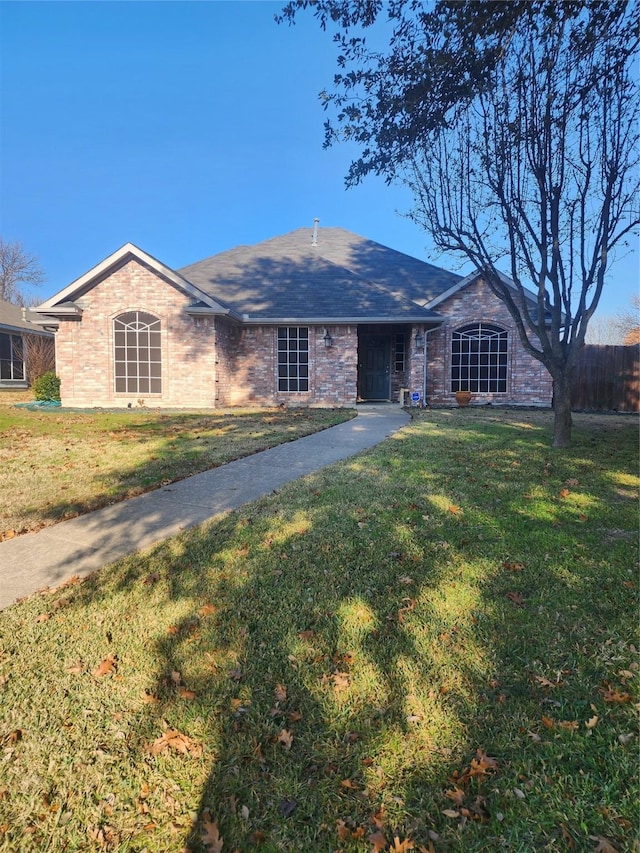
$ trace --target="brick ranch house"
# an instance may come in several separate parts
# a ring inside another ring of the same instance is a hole
[[[53,334],[42,329],[39,324],[40,316],[33,311],[0,298],[0,391],[21,390],[26,389],[36,375],[54,367]]]
[[[303,228],[252,246],[241,246],[175,271],[131,244],[127,244],[37,308],[44,324],[56,329],[56,360],[63,405],[73,407],[153,406],[211,408],[250,404],[350,407],[361,401],[399,401],[403,388],[434,405],[452,405],[456,389],[469,388],[475,403],[551,405],[552,382],[545,368],[523,350],[509,313],[477,274],[464,278],[334,226],[320,229],[316,221],[313,228]]]

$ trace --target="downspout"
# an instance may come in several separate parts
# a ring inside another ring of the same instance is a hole
[[[423,377],[423,393],[422,397],[423,403],[423,407],[428,407],[427,396],[427,364],[428,342],[428,334],[440,328],[440,326],[435,326],[428,329],[425,326],[424,333],[425,342],[424,347],[424,354]]]

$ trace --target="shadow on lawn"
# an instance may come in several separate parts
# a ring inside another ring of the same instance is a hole
[[[631,614],[619,610],[619,598],[599,573],[614,549],[603,547],[603,528],[614,527],[616,501],[627,500],[586,452],[598,436],[577,437],[576,449],[562,457],[547,449],[548,433],[532,434],[524,419],[506,423],[497,418],[493,427],[467,420],[464,434],[439,435],[439,456],[420,463],[425,439],[418,424],[395,439],[404,443],[403,455],[395,454],[393,440],[349,463],[326,470],[226,518],[189,533],[144,558],[129,562],[117,585],[124,590],[148,581],[149,594],[190,605],[180,622],[163,628],[155,640],[158,679],[148,689],[161,701],[140,716],[147,740],[157,737],[163,719],[205,745],[204,760],[211,763],[197,810],[217,821],[226,849],[311,850],[357,849],[380,822],[389,842],[395,833],[427,845],[429,828],[458,850],[465,836],[496,850],[509,830],[494,819],[513,789],[524,784],[513,769],[529,762],[543,773],[539,747],[529,733],[541,731],[542,714],[581,720],[594,696],[576,690],[560,709],[534,678],[573,667],[581,645],[605,643],[605,637],[622,636]],[[473,788],[487,798],[465,831],[441,813],[453,804],[445,796],[452,772],[467,765],[478,748],[497,758],[499,782]],[[559,496],[570,475],[596,482],[603,498],[589,506]],[[533,824],[518,839],[534,849],[561,841],[561,827],[535,826],[535,814]],[[534,454],[541,479],[520,476],[518,453]],[[77,602],[101,596],[99,575],[75,591]],[[566,747],[567,767],[580,767],[578,734]],[[200,823],[184,839],[189,850],[203,850]],[[556,501],[532,494],[539,483],[558,494]],[[186,705],[177,695],[181,683],[197,696]],[[164,569],[150,582],[146,573],[157,570],[159,557]]]
[[[150,415],[135,409],[129,414],[120,412],[105,415],[118,420],[112,427],[98,424],[96,433],[105,436],[102,445],[96,445],[96,454],[108,459],[122,447],[126,456],[126,444],[152,444],[152,451],[135,464],[117,464],[111,469],[92,473],[85,469],[77,475],[90,483],[91,497],[71,499],[58,490],[57,499],[44,508],[38,507],[25,511],[25,518],[56,523],[158,488],[163,485],[192,475],[333,426],[354,416],[355,412],[344,410],[266,409],[260,412],[184,413],[165,414],[154,411]],[[64,452],[57,460],[52,475],[59,479],[65,468]],[[71,419],[78,422],[84,415],[76,415]],[[88,422],[96,419],[86,415]],[[63,489],[68,487],[60,480]]]

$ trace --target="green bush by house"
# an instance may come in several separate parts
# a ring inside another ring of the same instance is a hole
[[[56,375],[54,371],[48,371],[34,381],[33,386],[36,401],[44,401],[53,400],[60,401],[60,378]]]

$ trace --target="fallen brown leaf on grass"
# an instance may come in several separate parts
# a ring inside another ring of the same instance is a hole
[[[461,774],[456,770],[451,777],[451,781],[455,783],[456,787],[465,785],[471,778],[488,775],[490,771],[495,771],[498,767],[498,760],[489,756],[481,749],[477,749],[475,758],[471,759],[470,766],[465,769]]]
[[[79,659],[65,670],[72,674],[80,674],[83,670],[83,662]]]
[[[19,729],[16,729],[11,732],[2,738],[3,745],[14,744],[22,740],[23,736],[23,730]]]
[[[402,840],[397,836],[395,835],[393,845],[390,849],[391,853],[406,853],[406,851],[413,850],[415,847],[414,843],[408,839]]]
[[[563,681],[552,681],[544,677],[540,676],[534,676],[535,680],[543,687],[553,688],[563,686]]]
[[[609,688],[603,688],[601,691],[603,694],[604,701],[610,703],[615,703],[620,704],[632,701],[632,698],[630,694],[625,692],[620,693],[617,689]]]
[[[506,593],[506,597],[511,601],[518,606],[524,606],[525,601],[519,592],[516,591],[512,592]]]
[[[372,853],[380,853],[384,850],[387,845],[387,841],[383,834],[379,830],[368,837],[368,841],[373,845],[372,849]]]
[[[351,828],[341,819],[336,820],[336,829],[340,840],[343,841],[347,840],[351,834]]]
[[[453,801],[457,806],[461,806],[464,801],[466,795],[464,791],[460,788],[456,786],[454,789],[445,791],[445,796]]]
[[[201,836],[203,845],[207,848],[208,853],[221,853],[224,843],[224,839],[220,836],[217,821],[211,821],[211,817],[209,809],[205,809],[202,815],[202,825]]]
[[[280,731],[277,739],[279,743],[283,745],[287,751],[291,749],[293,738],[292,732],[284,729]]]
[[[281,683],[277,684],[274,692],[275,696],[276,702],[285,702],[287,697],[287,689],[285,685]]]
[[[96,677],[102,677],[108,674],[115,672],[117,668],[117,664],[118,660],[117,656],[113,654],[109,654],[93,671],[93,675]]]
[[[334,689],[338,691],[345,689],[349,687],[349,674],[345,672],[337,672],[332,675],[331,678],[333,682]]]
[[[151,754],[155,756],[159,754],[168,748],[185,755],[189,755],[194,758],[199,757],[202,753],[202,747],[177,729],[167,728],[162,735],[154,741],[150,748]]]
[[[595,848],[594,853],[618,853],[618,849],[614,847],[608,838],[601,836],[589,836],[590,840],[599,842]]]

